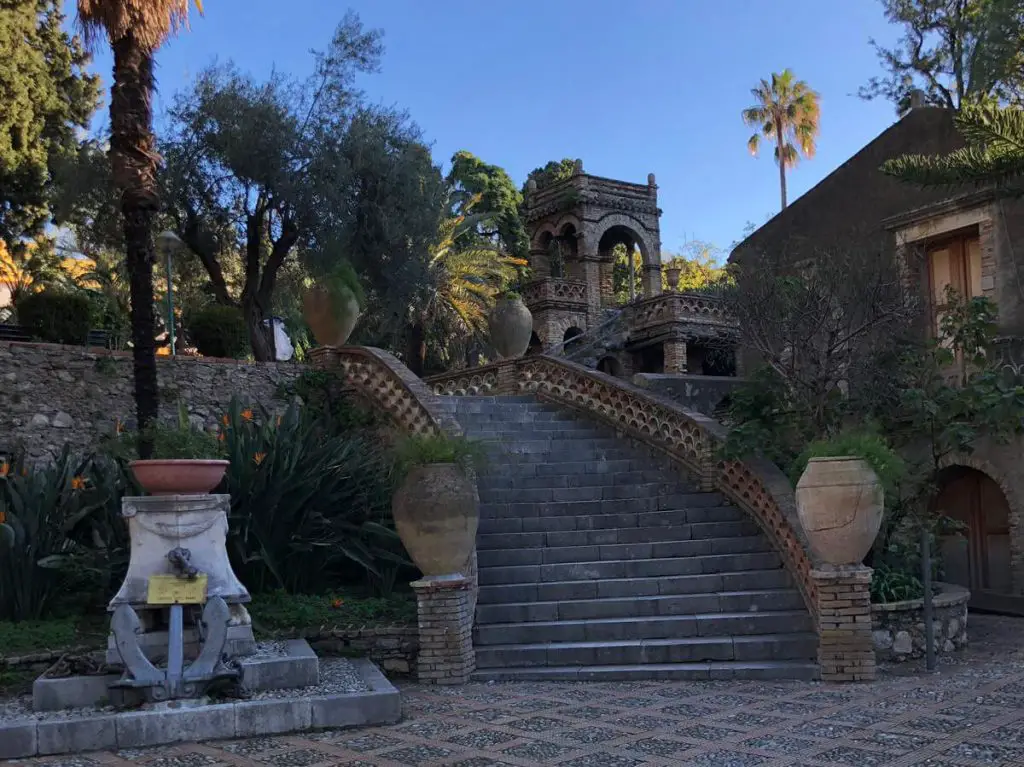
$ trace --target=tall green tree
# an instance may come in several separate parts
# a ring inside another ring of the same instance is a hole
[[[966,140],[966,146],[945,155],[905,155],[888,161],[881,166],[883,172],[909,182],[929,187],[994,186],[999,194],[1006,196],[1024,196],[1024,110],[1014,107],[1000,107],[992,103],[976,105],[964,105],[954,118],[958,130]]]
[[[809,159],[814,156],[819,128],[820,109],[819,96],[804,80],[797,80],[791,69],[786,69],[781,73],[772,73],[770,81],[763,79],[751,92],[755,99],[756,104],[743,110],[742,117],[745,124],[755,129],[755,133],[748,139],[748,148],[752,155],[757,155],[762,138],[775,143],[774,157],[779,169],[781,204],[783,210],[787,205],[786,170],[796,166],[801,155]]]
[[[554,183],[570,178],[574,171],[576,160],[569,158],[550,161],[543,166],[537,167],[528,174],[527,181],[534,180],[539,190]]]
[[[503,168],[486,163],[467,151],[461,150],[453,155],[447,181],[452,190],[453,215],[466,215],[468,205],[472,204],[474,216],[482,220],[474,233],[499,242],[505,252],[517,258],[526,259],[529,254],[529,240],[520,213],[523,195]]]
[[[1024,0],[881,0],[886,18],[890,23],[902,27],[903,35],[895,47],[887,48],[871,40],[886,75],[871,79],[858,93],[865,99],[884,98],[892,102],[901,114],[909,109],[912,90],[921,89],[928,104],[956,110],[968,102],[991,97],[1004,101],[1020,101],[1024,86]]]
[[[110,108],[111,134],[109,154],[113,181],[121,196],[120,202],[131,297],[131,315],[135,403],[139,430],[145,429],[158,417],[159,399],[155,353],[153,300],[154,221],[161,204],[157,179],[158,161],[152,124],[153,119],[152,98],[155,88],[154,64],[156,52],[174,31],[187,23],[191,3],[187,0],[78,0],[78,15],[87,35],[94,41],[103,37],[110,43],[114,58]],[[153,446],[144,439],[139,448],[140,458],[150,458]]]
[[[27,242],[41,236],[50,217],[51,179],[57,163],[63,158],[74,153],[78,143],[76,132],[86,127],[99,102],[99,79],[86,71],[89,58],[80,40],[64,32],[63,0],[13,0],[0,4],[0,100],[0,111],[0,236],[14,257],[19,257]]]
[[[423,283],[430,244],[434,241],[443,200],[443,180],[416,128],[403,113],[368,105],[353,83],[358,73],[376,71],[383,50],[380,32],[365,29],[356,15],[349,13],[338,26],[326,52],[315,55],[315,73],[300,83],[276,74],[263,83],[226,65],[206,69],[189,90],[179,95],[171,111],[171,129],[160,150],[166,160],[166,201],[177,232],[205,266],[217,302],[242,308],[256,360],[273,360],[272,336],[262,322],[277,312],[277,283],[281,271],[299,258],[314,276],[327,276],[342,258],[351,263],[366,284],[374,332],[393,341],[405,332],[405,314],[415,285]],[[233,286],[226,276],[232,264],[240,264],[241,283]]]

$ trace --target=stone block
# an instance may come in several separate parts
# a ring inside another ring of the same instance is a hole
[[[396,723],[401,717],[401,704],[399,692],[376,692],[323,697],[314,697],[309,699],[312,715],[312,727],[317,728],[346,727]]]
[[[117,748],[115,716],[110,715],[101,717],[60,720],[39,721],[37,728],[37,750],[39,755],[45,755],[86,752]]]
[[[286,642],[286,655],[279,657],[248,658],[242,660],[242,682],[249,691],[257,691],[300,688],[319,684],[319,662],[317,656],[305,639],[297,639]]]
[[[59,678],[46,678],[42,676],[36,679],[33,684],[33,707],[35,711],[51,711],[74,708],[102,705],[111,700],[109,685],[119,680],[119,675],[106,675],[102,676],[78,676]]]
[[[0,723],[0,758],[7,759],[30,757],[37,754],[37,725],[35,721],[26,722]]]
[[[312,709],[309,698],[292,698],[236,702],[235,707],[235,737],[250,737],[300,731],[310,729],[312,725]]]
[[[119,749],[135,748],[179,742],[233,738],[235,734],[235,713],[233,704],[173,708],[168,704],[162,704],[167,707],[151,711],[123,714],[117,717],[117,739]]]

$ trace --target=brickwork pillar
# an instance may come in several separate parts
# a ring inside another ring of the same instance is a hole
[[[685,341],[679,340],[671,340],[665,342],[663,346],[664,356],[664,373],[683,373],[687,372],[687,345]]]
[[[643,269],[643,290],[645,298],[650,298],[662,293],[662,273],[660,264],[644,264]]]
[[[876,666],[871,627],[870,583],[872,572],[870,568],[858,565],[839,567],[827,566],[810,571],[817,588],[817,606],[819,639],[818,658],[822,680],[828,682],[869,681],[875,678]]]
[[[459,577],[425,578],[410,584],[418,598],[419,653],[417,663],[418,681],[423,684],[456,685],[467,683],[475,667],[475,655],[472,640],[473,615],[471,608],[472,583],[468,578]]]
[[[594,257],[588,257],[583,261],[584,273],[584,280],[586,284],[586,290],[588,323],[593,327],[600,321],[602,306],[602,286],[600,261]]]

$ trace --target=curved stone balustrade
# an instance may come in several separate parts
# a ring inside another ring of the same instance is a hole
[[[368,402],[388,415],[404,430],[412,434],[435,434],[443,432],[455,436],[462,436],[462,430],[456,419],[441,408],[435,394],[399,360],[389,353],[372,347],[317,347],[310,352],[313,366],[318,369],[337,371],[347,385],[359,392]]]
[[[717,490],[748,512],[772,542],[800,589],[811,614],[817,617],[817,586],[811,572],[816,567],[797,517],[792,489],[784,475],[770,463],[756,460],[741,462],[724,460],[718,455],[726,437],[725,428],[708,417],[686,410],[671,400],[564,359],[539,354],[426,379],[435,395],[488,395],[528,393],[587,413],[668,455],[700,478],[703,489]]]

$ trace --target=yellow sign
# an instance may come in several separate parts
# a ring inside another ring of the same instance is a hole
[[[202,604],[206,602],[207,582],[206,574],[197,576],[194,580],[183,579],[172,575],[154,575],[149,577],[148,586],[147,603],[154,605],[193,604]]]

